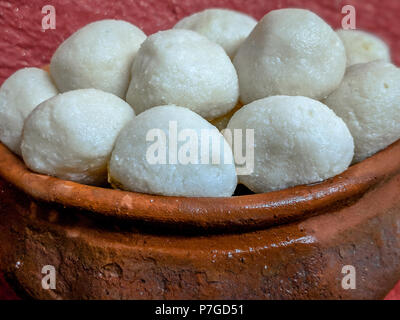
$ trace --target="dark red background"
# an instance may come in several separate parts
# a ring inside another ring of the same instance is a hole
[[[400,0],[130,0],[120,1],[88,0],[84,1],[72,0],[24,0],[4,1],[0,0],[0,84],[17,69],[28,66],[42,66],[49,63],[52,54],[59,44],[77,29],[92,21],[108,18],[115,18],[129,21],[142,28],[145,33],[150,34],[160,30],[171,28],[179,19],[194,12],[213,7],[220,7],[236,9],[249,14],[259,19],[270,10],[285,7],[299,7],[311,9],[329,22],[335,28],[340,27],[343,15],[340,11],[344,5],[351,4],[356,8],[357,16],[357,27],[374,33],[384,38],[390,45],[392,49],[394,62],[400,66]],[[51,4],[56,8],[56,29],[43,31],[41,22],[43,17],[41,10],[43,6]],[[16,297],[0,275],[0,299],[12,299]],[[395,289],[388,295],[387,299],[400,299],[400,282]]]

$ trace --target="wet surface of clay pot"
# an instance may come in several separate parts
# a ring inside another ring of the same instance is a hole
[[[203,299],[226,298],[241,299],[382,298],[394,286],[400,275],[400,141],[331,180],[312,186],[301,186],[277,192],[220,199],[163,197],[86,186],[30,172],[18,158],[0,144],[0,191],[2,195],[0,214],[1,267],[10,283],[22,293],[36,298],[91,299],[156,299]],[[56,269],[56,290],[42,289],[42,267],[50,264]],[[354,266],[356,273],[356,289],[342,289],[342,268],[346,265]]]

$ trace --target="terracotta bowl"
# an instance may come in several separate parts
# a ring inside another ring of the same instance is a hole
[[[296,187],[277,192],[236,196],[229,198],[192,198],[156,196],[88,186],[34,173],[28,170],[20,159],[0,144],[0,190],[2,197],[0,208],[0,267],[7,279],[20,295],[48,299],[251,299],[359,299],[384,297],[400,277],[400,140],[376,155],[350,168],[342,174],[319,184]],[[47,265],[55,266],[56,273],[56,290],[42,289],[42,268]],[[354,266],[356,273],[356,290],[342,288],[343,267],[347,265]]]

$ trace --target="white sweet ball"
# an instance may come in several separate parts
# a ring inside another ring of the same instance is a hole
[[[133,110],[126,102],[114,95],[95,89],[80,89],[61,94],[47,100],[41,104],[30,114],[25,123],[21,147],[23,159],[28,167],[34,171],[85,184],[100,185],[107,182],[107,164],[117,136],[121,130],[134,116]]]
[[[344,45],[338,36],[327,23],[310,11],[299,9],[282,9],[269,12],[257,25],[240,47],[234,59],[234,64],[238,72],[240,88],[240,98],[243,103],[248,103],[258,99],[274,95],[298,95],[318,99],[326,97],[341,83],[346,67],[346,57]]]
[[[10,149],[17,154],[21,155],[20,147],[22,130],[26,118],[36,106],[45,100],[59,93],[51,81],[48,73],[42,69],[34,68],[25,68],[19,70],[9,77],[2,85],[0,89],[0,140]]]
[[[232,195],[236,187],[237,181],[234,162],[231,148],[222,135],[216,128],[198,115],[186,108],[170,105],[152,108],[140,114],[124,128],[117,140],[109,165],[109,182],[114,186],[127,190],[144,193],[172,196],[203,197],[227,197]],[[212,163],[213,152],[211,143],[207,143],[202,147],[202,139],[207,140],[204,130],[218,143],[216,148],[220,151],[220,156],[216,158],[216,163]],[[173,138],[175,134],[178,140],[175,145]]]
[[[187,29],[195,31],[205,36],[210,40],[217,43],[222,46],[228,55],[233,58],[240,44],[245,40],[257,23],[255,19],[245,14],[236,11],[224,9],[207,9],[184,18],[177,23],[173,28],[183,29]]]
[[[141,47],[134,61],[132,68],[132,77],[126,97],[127,102],[135,109],[137,114],[155,106],[170,104],[182,105],[208,119],[212,119],[228,113],[236,104],[239,95],[238,80],[234,66],[222,47],[212,42],[205,37],[195,32],[188,30],[175,29],[159,32],[148,37]]]
[[[239,175],[239,181],[255,192],[259,193],[282,189],[293,186],[318,182],[336,175],[347,169],[353,157],[354,151],[353,139],[344,122],[338,117],[325,105],[313,99],[297,96],[274,96],[255,101],[241,108],[231,119],[228,125],[228,129],[254,129],[254,170],[250,175]],[[243,142],[243,155],[245,151],[245,146]]]
[[[60,92],[85,88],[94,88],[112,93],[124,99],[130,78],[130,70],[133,59],[141,44],[146,38],[145,34],[137,27],[127,22],[118,20],[101,20],[87,25],[73,34],[61,44],[52,57],[50,67],[50,72]]]
[[[351,132],[354,138],[355,144],[355,153],[354,162],[359,162],[379,151],[383,149],[400,138],[400,69],[387,62],[381,61],[374,61],[364,64],[357,64],[349,67],[342,83],[339,88],[330,95],[324,102],[340,117],[345,121]]]
[[[344,45],[346,50],[347,60],[347,66],[349,66],[360,63],[365,63],[370,62],[376,60],[384,60],[389,62],[391,60],[389,47],[387,46],[385,42],[376,36],[367,32],[359,30],[345,30],[341,29],[336,31],[338,35],[341,39]]]

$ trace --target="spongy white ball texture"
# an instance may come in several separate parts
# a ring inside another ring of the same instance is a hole
[[[269,12],[257,25],[240,47],[234,59],[234,64],[238,72],[240,88],[240,98],[243,103],[248,103],[258,99],[274,95],[297,95],[310,97],[318,100],[327,96],[341,83],[346,67],[346,57],[344,45],[332,28],[319,17],[310,11],[301,9],[282,9]]]
[[[382,60],[390,62],[391,58],[390,55],[390,50],[386,43],[382,40],[376,36],[367,32],[359,30],[345,30],[341,29],[336,31],[338,35],[342,40],[346,50],[347,60],[347,66],[349,66],[360,63],[365,63],[370,62],[376,60]]]
[[[146,39],[134,60],[132,68],[132,77],[126,97],[127,102],[135,109],[136,113],[140,113],[154,106],[173,104],[185,106],[209,120],[228,113],[235,106],[239,96],[238,79],[234,66],[222,47],[212,42],[205,37],[193,31],[187,30],[174,29],[156,33]]]
[[[355,153],[354,162],[359,162],[379,151],[400,138],[400,69],[387,62],[381,61],[375,61],[364,64],[357,64],[349,67],[342,83],[339,88],[330,95],[324,102],[340,117],[345,121],[351,132],[354,138],[355,146]]]
[[[9,77],[2,85],[0,89],[0,140],[10,149],[17,154],[21,155],[20,147],[22,130],[24,122],[27,117],[35,107],[45,100],[59,93],[51,81],[49,75],[46,71],[36,68],[25,68],[19,70]]]
[[[117,140],[109,165],[109,181],[113,186],[132,191],[144,193],[172,196],[201,197],[227,197],[232,195],[236,187],[237,181],[234,162],[231,148],[219,131],[200,116],[186,108],[170,105],[152,108],[140,114],[124,128]],[[220,150],[220,155],[213,158],[212,144],[208,142],[213,139],[216,143],[216,150]],[[201,143],[202,139],[207,140],[207,144]],[[177,144],[172,143],[177,138]],[[208,133],[211,138],[207,139]]]
[[[120,131],[134,116],[134,111],[126,102],[114,95],[94,89],[80,89],[61,94],[47,100],[41,104],[30,114],[25,123],[21,147],[23,159],[28,167],[34,171],[85,184],[101,185],[107,182],[107,161],[109,160],[114,143]]]
[[[239,181],[245,185],[254,192],[259,193],[282,189],[293,186],[318,182],[336,175],[347,169],[353,157],[354,146],[353,139],[345,123],[326,106],[318,101],[309,98],[297,96],[274,96],[255,101],[241,108],[231,119],[228,125],[228,129],[254,129],[254,170],[250,175],[239,175]],[[243,144],[243,154],[245,154],[245,144]]]
[[[173,27],[179,29],[187,29],[195,31],[205,36],[210,40],[217,43],[222,46],[228,55],[233,58],[239,46],[247,37],[255,26],[257,22],[255,19],[245,14],[231,10],[225,9],[206,9],[206,10],[193,14],[181,20]]]
[[[87,25],[76,32],[62,43],[53,55],[50,66],[50,72],[60,92],[84,88],[93,88],[112,93],[124,99],[128,87],[130,78],[130,70],[133,59],[146,36],[139,28],[127,22],[118,20],[101,20]]]

